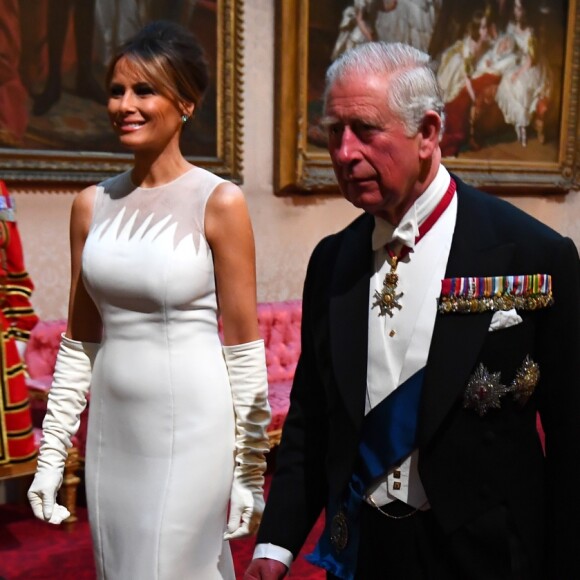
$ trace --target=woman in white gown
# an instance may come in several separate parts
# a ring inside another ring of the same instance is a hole
[[[332,61],[336,59],[344,52],[356,46],[365,42],[369,42],[377,39],[376,22],[379,14],[383,12],[389,12],[393,10],[397,7],[398,0],[354,0],[353,5],[344,9],[339,27],[339,33],[331,57]]]
[[[514,5],[513,19],[509,22],[506,33],[512,36],[515,44],[515,53],[516,57],[514,65],[506,70],[499,85],[496,96],[496,101],[504,116],[506,122],[514,126],[518,140],[523,147],[527,146],[527,129],[533,119],[538,103],[549,99],[551,88],[550,70],[539,49],[537,36],[529,21],[528,6],[521,0],[515,0]]]
[[[408,44],[423,51],[427,52],[441,5],[441,0],[398,0],[391,11],[382,11],[377,16],[376,21],[377,39],[387,42],[400,42]]]
[[[437,72],[437,80],[443,93],[444,102],[448,103],[454,100],[462,89],[466,88],[473,100],[475,100],[471,80],[479,61],[489,48],[491,40],[489,32],[490,28],[486,15],[483,11],[476,11],[473,15],[472,20],[469,24],[466,35],[442,52],[440,65]]]
[[[471,141],[470,145],[474,146],[472,121],[478,96],[490,83],[496,82],[497,77],[480,75],[476,78],[478,65],[483,56],[494,42],[495,26],[488,13],[478,10],[473,15],[465,36],[443,51],[437,74],[437,80],[441,88],[445,107],[445,132],[441,140],[441,147],[444,156],[457,155],[465,144]]]
[[[269,416],[264,346],[257,328],[254,246],[250,220],[242,192],[237,186],[187,162],[179,150],[180,127],[191,118],[207,85],[208,75],[203,53],[191,35],[178,25],[160,22],[149,25],[121,48],[108,71],[109,116],[122,144],[134,153],[133,169],[82,191],[74,202],[71,219],[72,278],[68,326],[60,347],[43,433],[38,470],[28,495],[36,516],[57,524],[69,514],[55,500],[70,439],[76,430],[90,384],[91,396],[86,463],[87,497],[98,578],[110,580],[189,580],[235,579],[228,540],[255,532],[263,509],[262,489]],[[223,323],[223,348],[218,335],[218,302]]]

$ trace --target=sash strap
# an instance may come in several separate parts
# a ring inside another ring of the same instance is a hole
[[[354,580],[360,532],[360,507],[367,489],[386,474],[395,465],[411,453],[415,447],[418,410],[425,369],[423,368],[413,375],[367,414],[364,420],[356,463],[345,495],[341,503],[328,506],[324,530],[312,554],[307,555],[308,561],[345,580]]]

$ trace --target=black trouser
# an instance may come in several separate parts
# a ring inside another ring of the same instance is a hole
[[[526,580],[540,576],[530,573],[521,545],[506,524],[505,509],[501,506],[478,518],[474,524],[465,526],[460,532],[447,536],[442,532],[431,511],[418,511],[409,517],[398,519],[389,518],[364,502],[361,512],[360,542],[355,580],[399,579],[404,580]],[[394,516],[406,515],[412,510],[406,504],[396,501],[383,508]],[[328,574],[329,580],[336,578]]]

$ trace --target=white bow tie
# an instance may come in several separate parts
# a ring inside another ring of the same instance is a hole
[[[415,248],[415,239],[419,234],[419,230],[415,219],[410,219],[406,220],[395,227],[387,221],[380,218],[375,218],[375,227],[372,236],[372,249],[376,250],[394,241],[398,241],[402,245],[406,246],[410,249]]]

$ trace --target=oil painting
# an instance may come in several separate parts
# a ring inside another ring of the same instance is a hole
[[[221,175],[237,180],[241,179],[241,165],[239,129],[242,90],[240,84],[243,2],[228,0],[0,0],[0,177],[8,181],[93,181],[125,169],[129,158],[110,129],[106,110],[107,92],[104,82],[107,64],[117,48],[149,21],[162,19],[176,21],[193,32],[204,46],[212,80],[202,106],[192,122],[184,128],[181,148],[189,159]]]
[[[445,106],[445,129],[440,143],[446,166],[477,185],[492,190],[562,190],[575,186],[577,163],[575,151],[578,110],[578,12],[575,0],[474,0],[468,3],[457,0],[290,0],[277,12],[282,42],[298,42],[294,71],[280,72],[278,106],[283,102],[286,116],[289,103],[295,106],[295,122],[277,119],[279,140],[277,176],[277,189],[316,190],[333,189],[333,180],[326,148],[326,133],[319,123],[322,113],[325,69],[349,47],[373,40],[408,43],[430,54],[434,73],[439,81]],[[288,141],[295,146],[294,154],[287,151]]]

